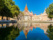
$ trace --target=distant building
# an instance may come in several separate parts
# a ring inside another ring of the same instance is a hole
[[[50,20],[48,17],[47,12],[46,14],[46,10],[45,8],[44,12],[39,15],[35,15],[37,14],[33,15],[32,20],[35,21],[46,21]]]
[[[37,14],[33,15],[33,12],[29,12],[27,6],[27,4],[24,11],[23,10],[24,16],[21,16],[21,20],[24,21],[32,21],[30,20],[35,21],[46,21],[50,20],[48,17],[47,12],[46,14],[46,10],[45,8],[44,12],[39,15],[35,15]]]

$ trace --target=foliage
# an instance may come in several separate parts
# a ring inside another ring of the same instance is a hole
[[[21,10],[20,13],[18,16],[18,20],[22,18],[24,15],[24,14]],[[22,17],[21,18],[21,16],[22,16]]]
[[[2,0],[0,0],[0,12],[1,10],[4,6],[4,1]]]
[[[8,6],[4,6],[4,7],[0,12],[0,16],[12,17],[13,17],[11,12],[10,11],[7,7]]]
[[[51,25],[49,25],[48,28],[47,33],[48,31],[48,37],[52,40],[53,40],[53,26]]]
[[[23,17],[24,15],[24,14],[21,10],[20,12]]]
[[[48,8],[46,10],[47,13],[49,18],[53,18],[53,3],[51,4],[50,4]]]
[[[15,26],[10,26],[12,27],[2,28],[0,30],[0,40],[14,40],[19,34],[19,29],[14,27]]]
[[[0,15],[2,16],[13,17],[16,15],[17,17],[18,15],[20,11],[19,12],[19,7],[15,5],[15,3],[11,0],[0,0],[0,6],[1,4],[0,9]]]

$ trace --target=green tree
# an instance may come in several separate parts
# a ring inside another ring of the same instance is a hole
[[[12,13],[10,11],[7,6],[3,6],[5,7],[1,9],[3,10],[0,11],[0,16],[12,17],[13,17]]]
[[[10,9],[13,16],[16,16],[14,15],[18,16],[20,12],[19,9],[19,7],[15,5],[13,5],[11,9]]]
[[[51,4],[50,4],[48,8],[46,10],[47,13],[49,18],[52,20],[53,16],[53,3]]]
[[[11,0],[6,0],[5,3],[5,4],[9,9],[14,17],[15,15],[18,16],[18,15],[20,11],[19,12],[19,7],[15,5],[15,2]]]
[[[16,28],[13,26],[9,27],[3,28],[0,28],[0,40],[14,40],[19,34],[19,30],[16,26]]]
[[[23,17],[24,15],[24,14],[21,10],[20,12]]]
[[[53,40],[53,26],[51,25],[49,25],[48,28],[47,33],[49,34],[47,36],[51,39],[49,40]]]
[[[0,15],[2,16],[13,17],[16,15],[17,16],[18,16],[20,11],[19,12],[19,7],[15,5],[15,3],[11,0],[0,0],[0,6],[1,4],[0,9]]]
[[[4,1],[2,0],[0,0],[0,12],[1,10],[4,6]]]
[[[19,19],[22,20],[20,19],[24,17],[24,14],[21,10],[18,16],[18,21]]]

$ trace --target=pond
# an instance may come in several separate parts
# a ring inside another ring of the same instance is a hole
[[[48,32],[48,27],[49,25],[53,25],[53,23],[0,23],[0,40],[49,40],[51,39],[47,36],[48,34],[48,33],[47,30]]]

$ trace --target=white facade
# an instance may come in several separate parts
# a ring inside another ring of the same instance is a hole
[[[24,21],[49,21],[50,19],[49,20],[48,16],[46,12],[46,8],[44,11],[44,12],[39,15],[35,15],[37,14],[33,15],[33,13],[28,11],[27,4],[24,11],[23,10],[24,15],[22,19]]]

